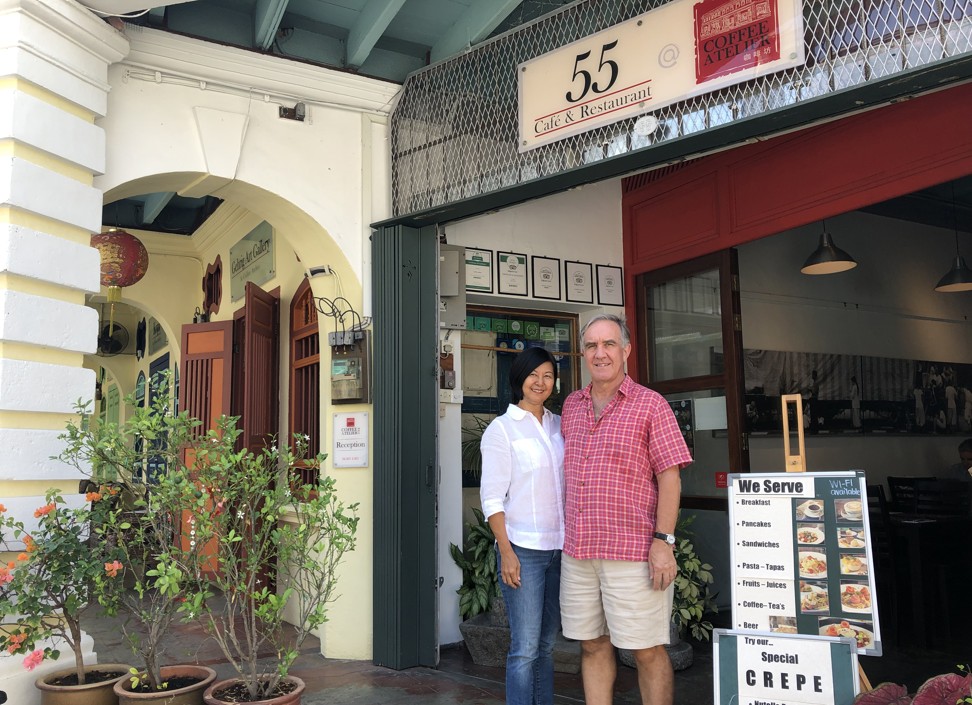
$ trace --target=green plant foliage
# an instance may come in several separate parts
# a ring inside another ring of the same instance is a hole
[[[326,456],[306,458],[307,437],[295,436],[293,451],[270,444],[259,450],[233,450],[240,433],[234,418],[222,418],[195,455],[196,498],[189,515],[190,540],[211,545],[217,570],[206,571],[184,591],[188,616],[200,618],[254,701],[271,697],[299,654],[304,639],[327,621],[327,607],[337,596],[337,568],[346,552],[354,550],[358,504],[346,505],[339,500],[334,477],[323,476],[317,485],[293,486],[285,480],[297,476],[296,468],[320,465]],[[293,632],[287,637],[283,610],[292,609]],[[277,565],[278,590],[269,585],[272,567]],[[265,662],[260,657],[269,652],[276,657]],[[218,593],[223,595],[223,605],[212,599]]]
[[[497,576],[497,565],[494,534],[480,509],[472,508],[478,522],[467,524],[468,534],[463,550],[454,544],[450,544],[450,551],[453,559],[463,572],[463,582],[458,591],[460,616],[466,620],[489,610],[492,599],[499,594],[499,586]]]
[[[472,425],[462,427],[461,455],[462,470],[470,477],[480,479],[482,472],[482,457],[480,447],[483,433],[490,421],[479,416],[472,415]]]
[[[675,580],[672,620],[682,634],[688,633],[697,640],[710,640],[713,627],[712,623],[705,619],[705,615],[719,611],[714,601],[714,596],[710,594],[710,586],[713,581],[712,566],[702,562],[695,552],[694,546],[691,540],[692,533],[689,528],[694,521],[695,515],[680,517],[675,532],[677,539],[674,548],[674,555],[679,569]]]

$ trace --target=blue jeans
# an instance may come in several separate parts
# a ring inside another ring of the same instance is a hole
[[[560,588],[561,550],[533,550],[513,545],[513,549],[519,560],[521,586],[516,589],[510,588],[500,580],[500,585],[508,613],[511,630],[511,643],[507,661],[506,684],[506,700],[509,705],[553,705],[553,649],[560,622],[559,592]],[[501,560],[497,551],[497,562],[501,573]]]

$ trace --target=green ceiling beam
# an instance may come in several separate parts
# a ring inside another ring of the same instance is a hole
[[[477,0],[468,9],[436,43],[431,50],[431,61],[435,62],[463,51],[469,47],[482,41],[520,4],[522,0]]]
[[[142,224],[151,224],[176,194],[173,192],[161,192],[149,194],[145,198],[142,216]]]
[[[347,41],[347,53],[346,62],[348,66],[358,68],[362,66],[377,42],[404,4],[406,0],[369,0],[350,29]]]
[[[289,0],[257,0],[254,15],[254,42],[257,47],[263,50],[269,50],[272,46],[288,4]]]

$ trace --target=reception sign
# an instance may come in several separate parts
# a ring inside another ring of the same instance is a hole
[[[756,635],[718,629],[713,634],[713,665],[714,705],[852,705],[859,689],[857,650],[852,639],[835,640],[791,635]]]
[[[802,5],[796,0],[675,0],[648,12],[518,65],[519,151],[524,151],[627,118],[657,110],[673,103],[805,63]]]

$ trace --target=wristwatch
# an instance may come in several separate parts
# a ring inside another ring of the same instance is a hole
[[[672,534],[665,533],[656,531],[654,534],[654,538],[662,540],[672,546],[676,543],[676,537]]]

